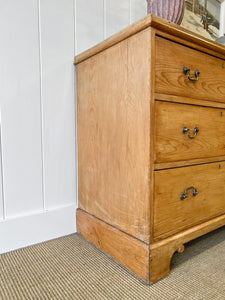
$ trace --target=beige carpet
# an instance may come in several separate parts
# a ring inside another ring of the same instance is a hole
[[[77,234],[58,239],[9,253],[0,256],[0,300],[27,299],[155,299],[159,300],[164,299],[205,299],[225,299],[225,228],[221,228],[186,245],[184,253],[174,255],[172,262],[171,274],[167,277],[151,286],[145,285],[106,255],[101,252]]]

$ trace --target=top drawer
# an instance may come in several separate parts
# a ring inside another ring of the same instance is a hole
[[[155,92],[188,97],[192,98],[216,101],[221,102],[225,102],[225,60],[220,59],[187,47],[157,36],[156,39],[156,49]],[[189,80],[187,75],[184,74],[183,69],[184,65],[190,70],[190,77],[196,79],[194,73],[196,69],[200,72],[198,81]]]

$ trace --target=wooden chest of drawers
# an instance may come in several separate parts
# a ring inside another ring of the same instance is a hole
[[[218,44],[202,38],[149,14],[138,22],[91,49],[75,57],[77,97],[79,207],[77,211],[77,231],[98,247],[109,254],[124,266],[147,283],[152,283],[169,274],[171,258],[175,251],[183,252],[185,243],[225,224],[225,48]]]

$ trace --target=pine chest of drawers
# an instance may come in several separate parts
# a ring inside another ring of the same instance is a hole
[[[202,38],[149,14],[141,20],[89,50],[75,57],[76,74],[78,135],[78,171],[79,207],[77,211],[77,229],[79,233],[102,250],[109,254],[129,270],[147,283],[152,283],[170,273],[170,261],[175,251],[183,252],[185,243],[211,231],[225,224],[225,48],[218,44]]]

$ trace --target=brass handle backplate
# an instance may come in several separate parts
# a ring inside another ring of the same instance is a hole
[[[197,70],[197,68],[194,72],[194,77],[191,77],[190,75],[191,71],[188,67],[184,66],[183,68],[183,72],[186,76],[187,74],[187,76],[190,81],[198,81],[199,79],[200,71]]]
[[[191,136],[190,133],[190,129],[185,126],[182,128],[182,130],[183,134],[187,134],[190,139],[194,139],[197,135],[199,131],[199,128],[198,127],[194,127],[193,132],[194,135]]]
[[[184,194],[183,192],[180,196],[180,200],[183,200],[187,198],[188,196],[188,190],[192,190],[192,195],[195,196],[199,193],[197,191],[193,186],[189,186],[191,187],[186,188]]]

